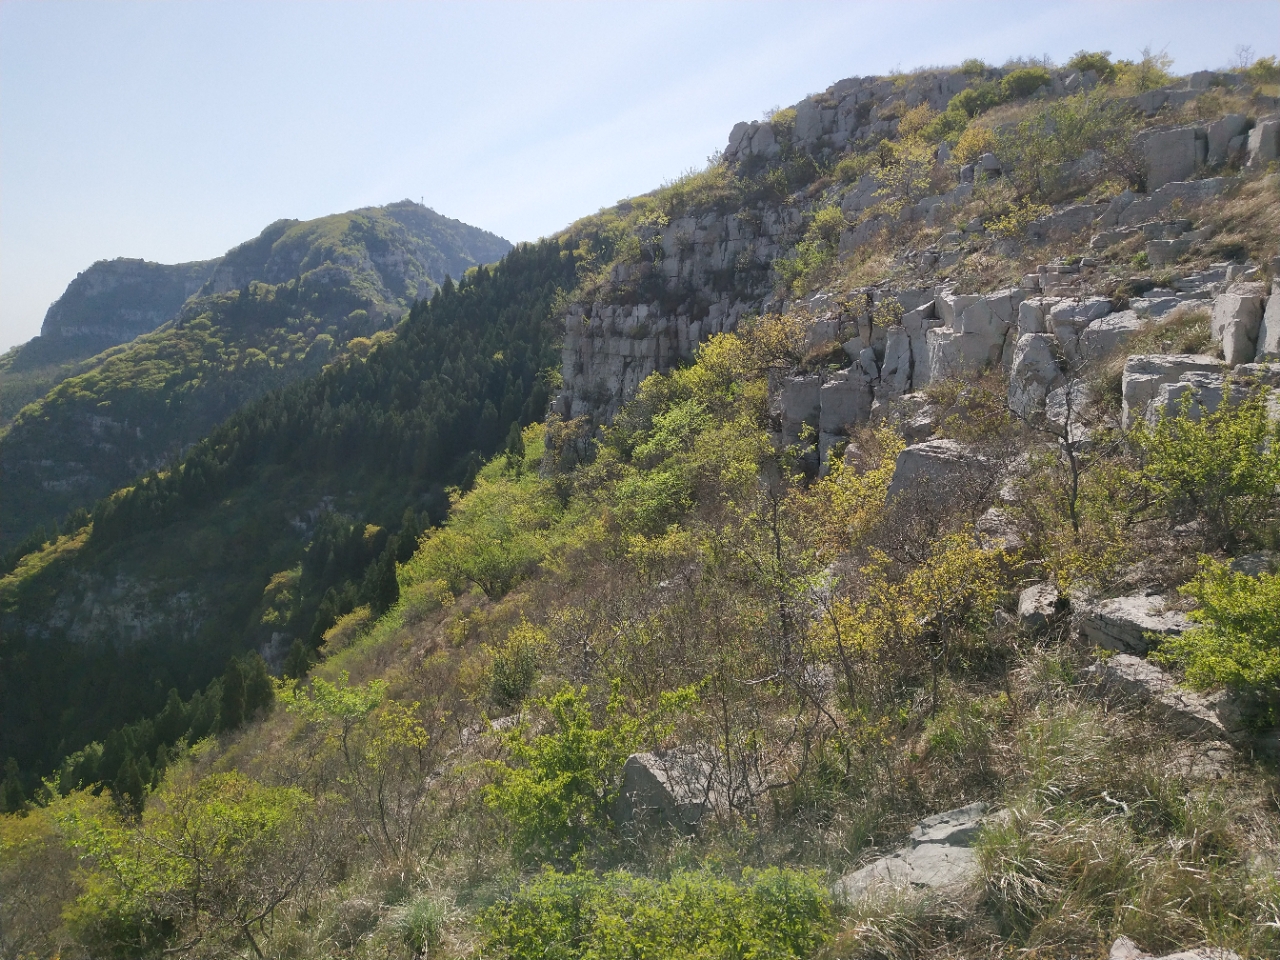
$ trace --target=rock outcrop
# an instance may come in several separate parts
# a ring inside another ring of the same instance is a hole
[[[1190,627],[1190,621],[1181,613],[1168,610],[1163,596],[1133,595],[1105,600],[1095,604],[1086,604],[1079,612],[1077,624],[1083,639],[1094,646],[1107,650],[1135,654],[1145,654],[1159,638],[1180,634]]]
[[[977,856],[972,846],[983,826],[999,818],[1001,813],[989,814],[987,804],[980,802],[926,818],[913,829],[908,843],[894,852],[842,877],[832,888],[835,895],[848,903],[880,888],[902,887],[937,890],[961,886],[975,878],[978,870]]]
[[[644,753],[631,755],[624,765],[622,784],[615,811],[615,820],[622,828],[633,829],[647,823],[663,824],[685,830],[693,830],[716,802],[716,795],[713,766],[698,751],[691,748],[679,748],[661,753]]]
[[[1240,739],[1245,733],[1230,699],[1224,696],[1208,697],[1179,687],[1173,679],[1153,663],[1130,654],[1118,654],[1089,666],[1084,673],[1094,692],[1102,696],[1120,695],[1139,704],[1157,717],[1179,736],[1196,740],[1227,741]]]

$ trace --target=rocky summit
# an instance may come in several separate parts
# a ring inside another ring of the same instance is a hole
[[[0,575],[0,952],[5,956],[592,960],[637,956],[817,960],[925,957],[1273,958],[1280,955],[1280,824],[1274,800],[1280,718],[1280,62],[1240,55],[1234,68],[1177,76],[1165,56],[1081,51],[1061,66],[1038,58],[850,79],[732,130],[705,167],[517,247],[404,202],[304,223],[282,221],[208,265],[97,264],[69,289],[46,336],[121,336],[171,310],[160,326],[54,377],[0,438],[5,523],[17,530]],[[129,300],[149,276],[166,294]]]

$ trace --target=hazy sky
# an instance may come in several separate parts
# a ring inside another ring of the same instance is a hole
[[[973,55],[998,64],[1011,56],[1049,55],[1061,62],[1082,47],[1134,58],[1147,45],[1173,55],[1179,72],[1227,65],[1244,43],[1258,55],[1280,54],[1280,1],[934,2],[464,2],[39,2],[0,0],[0,350],[35,335],[48,306],[79,271],[98,259],[126,256],[166,262],[211,258],[282,217],[302,219],[408,197],[519,242],[548,234],[577,218],[697,167],[724,144],[732,123],[798,100],[844,77],[958,62]]]

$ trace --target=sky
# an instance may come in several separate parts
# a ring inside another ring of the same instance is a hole
[[[1108,49],[1117,57],[1137,58],[1145,46],[1171,55],[1178,73],[1227,66],[1247,44],[1257,56],[1280,54],[1280,0],[1105,0],[786,2],[409,2],[284,0],[149,2],[0,0],[0,351],[37,334],[45,312],[76,274],[97,260],[123,256],[172,263],[216,257],[281,217],[301,219],[408,198],[517,242],[551,234],[578,218],[704,165],[735,123],[795,102],[843,78],[981,58],[997,64],[1017,55],[1063,60],[1079,49]]]

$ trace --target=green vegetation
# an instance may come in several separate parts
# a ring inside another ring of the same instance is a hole
[[[833,914],[830,895],[818,877],[790,870],[747,871],[739,882],[701,872],[679,872],[664,882],[618,873],[606,875],[543,873],[510,899],[490,909],[482,919],[486,951],[505,960],[600,958],[610,960],[641,956],[728,958],[751,957],[763,960],[795,960],[812,956],[828,937]]]
[[[1182,589],[1198,605],[1192,616],[1200,625],[1164,643],[1159,652],[1161,659],[1185,666],[1188,682],[1205,690],[1225,686],[1260,699],[1272,715],[1280,706],[1280,622],[1275,615],[1280,594],[1280,577],[1265,573],[1254,576],[1233,572],[1229,565],[1204,558],[1199,576]]]
[[[967,70],[1001,101],[987,113],[896,104],[897,135],[840,157],[796,150],[794,110],[769,115],[779,156],[697,171],[448,283],[387,336],[354,339],[316,375],[247,404],[167,469],[151,472],[12,557],[0,586],[0,738],[13,755],[0,788],[0,951],[8,955],[311,958],[841,958],[1102,956],[1121,933],[1155,954],[1204,945],[1264,958],[1280,952],[1273,761],[1188,741],[1128,698],[1090,701],[1081,668],[1097,657],[1062,615],[1032,629],[1013,614],[1025,586],[1049,580],[1067,597],[1183,590],[1198,626],[1159,651],[1197,686],[1228,686],[1257,723],[1275,720],[1277,576],[1232,574],[1231,555],[1276,542],[1276,432],[1256,396],[1208,412],[1188,405],[1160,423],[1122,431],[1105,401],[1086,441],[1011,415],[1002,371],[928,385],[938,432],[981,455],[963,482],[920,483],[888,496],[904,438],[895,411],[838,439],[821,471],[809,435],[790,447],[777,443],[776,381],[846,360],[787,298],[820,290],[812,304],[882,329],[904,319],[895,290],[939,280],[918,254],[979,214],[995,238],[967,229],[947,275],[971,289],[995,289],[1033,269],[1017,248],[1046,203],[1119,189],[1131,121],[1114,108],[1122,79],[1087,95],[1040,99],[1044,70],[1035,60]],[[697,316],[721,293],[768,292],[777,305],[704,342],[690,362],[647,378],[608,424],[544,416],[562,318],[573,305],[647,303]],[[978,800],[1008,811],[975,837],[978,873],[965,888],[882,890],[848,904],[833,895],[833,881],[903,843],[919,818]],[[773,270],[746,257],[694,279],[684,273],[695,227],[708,211],[785,224]],[[628,756],[641,751],[686,764],[700,791],[670,819],[621,795]],[[1040,169],[977,182],[968,205],[921,220],[888,221],[955,183],[958,166],[990,150]],[[1218,209],[1235,241],[1263,251],[1275,232],[1274,190],[1258,177]],[[1207,315],[1184,309],[1150,325],[1127,344],[1158,351],[1208,343]],[[1116,307],[1171,278],[1131,275],[1134,241],[1097,267]],[[843,186],[871,174],[879,192],[854,225],[841,212]],[[148,642],[123,646],[120,610],[159,611]],[[844,230],[884,216],[883,232],[849,258],[837,255]],[[1065,177],[1075,150],[1098,150],[1101,168]],[[287,282],[250,286],[247,298],[288,297]],[[1114,357],[1097,372],[1098,396],[1114,385]],[[1109,56],[1081,54],[1098,73]]]
[[[224,670],[228,658],[280,635],[302,644],[292,662],[306,663],[337,620],[366,602],[385,610],[399,590],[389,564],[409,558],[427,518],[444,516],[447,484],[469,484],[481,457],[502,448],[514,425],[539,419],[549,396],[545,373],[555,358],[552,306],[558,291],[574,283],[576,260],[555,240],[516,250],[493,270],[483,269],[416,306],[394,339],[329,368],[319,376],[274,393],[236,413],[172,469],[151,475],[96,505],[92,525],[26,558],[0,582],[0,602],[7,620],[2,643],[7,666],[0,676],[0,755],[15,757],[26,772],[53,769],[60,757],[124,725],[161,712],[170,687],[186,698]],[[102,642],[119,627],[109,618],[74,615],[50,631],[46,623],[48,605],[61,595],[74,611],[98,595],[107,579],[175,616],[124,647]]]
[[[447,276],[499,258],[509,247],[503,240],[406,201],[305,222],[280,221],[216,262],[196,265],[204,274],[150,264],[164,276],[150,284],[125,283],[103,295],[73,297],[83,281],[77,278],[60,303],[60,321],[78,328],[111,327],[112,311],[128,314],[154,306],[155,326],[173,317],[164,327],[83,363],[21,372],[27,356],[51,350],[33,341],[0,368],[0,395],[12,388],[15,403],[33,401],[0,437],[0,461],[7,478],[0,513],[3,541],[10,549],[38,526],[51,526],[75,510],[86,508],[159,464],[170,464],[245,404],[301,378],[314,375],[344,355],[366,356],[376,338]],[[208,274],[212,276],[185,305],[183,291]],[[30,393],[43,383],[54,387],[42,399]],[[100,349],[116,342],[87,338]],[[48,330],[40,343],[58,334]]]

